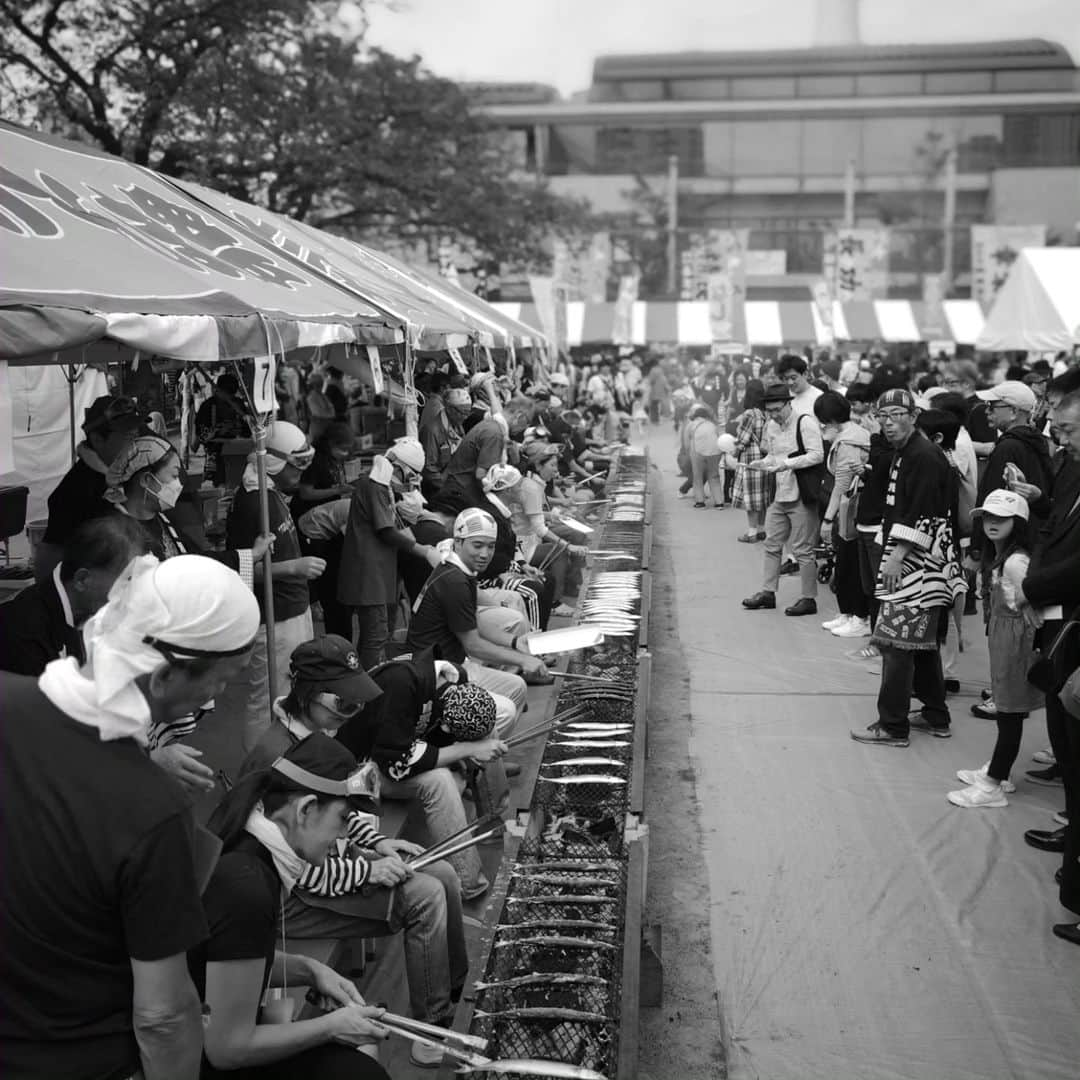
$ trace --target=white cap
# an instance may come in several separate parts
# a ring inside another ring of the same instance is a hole
[[[304,470],[314,458],[314,453],[303,430],[288,421],[276,420],[269,425],[266,438],[266,470],[269,475],[277,475],[287,464]],[[254,462],[254,453],[248,459]]]
[[[386,455],[388,460],[402,464],[416,473],[421,473],[425,465],[425,454],[422,446],[418,440],[410,437],[403,437],[398,439],[388,449]]]
[[[996,489],[987,495],[982,505],[971,512],[973,516],[988,513],[997,517],[1018,517],[1025,521],[1029,520],[1029,507],[1025,498],[1017,493],[1004,489]]]
[[[1036,396],[1029,386],[1019,381],[1005,381],[989,389],[976,392],[976,396],[982,400],[990,402],[1001,401],[1020,411],[1028,413],[1035,411],[1037,403]]]
[[[478,538],[497,539],[497,528],[494,518],[484,510],[474,507],[470,507],[458,514],[454,524],[453,534],[455,539],[471,539]]]

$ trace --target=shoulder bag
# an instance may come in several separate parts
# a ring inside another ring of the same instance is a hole
[[[800,469],[793,470],[796,480],[802,503],[806,505],[820,508],[823,495],[827,498],[824,481],[827,470],[824,462]],[[797,451],[788,455],[789,458],[805,454],[806,450],[801,433],[801,423],[804,418],[801,414],[797,419],[796,430]]]

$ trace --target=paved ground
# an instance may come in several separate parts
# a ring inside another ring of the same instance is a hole
[[[761,546],[735,543],[746,517],[736,510],[698,510],[675,496],[674,439],[666,427],[651,434],[655,499],[653,650],[655,655],[646,810],[652,829],[648,919],[663,926],[665,997],[663,1008],[643,1013],[641,1077],[707,1077],[807,1080],[817,1077],[1076,1080],[1080,1058],[1080,951],[1052,937],[1049,926],[1067,915],[1056,903],[1055,859],[1022,844],[1024,828],[1053,828],[1050,814],[1064,803],[1060,791],[1021,782],[1007,810],[958,810],[944,800],[957,768],[978,766],[990,757],[994,727],[967,714],[987,673],[980,619],[965,619],[970,644],[960,659],[961,694],[951,700],[956,735],[946,742],[915,734],[909,750],[862,747],[847,732],[873,722],[877,668],[844,657],[854,646],[819,628],[836,610],[830,593],[823,591],[818,619],[740,610],[739,599],[759,588]],[[1041,711],[1027,724],[1018,775],[1047,740]],[[796,597],[796,578],[781,584],[781,606]]]

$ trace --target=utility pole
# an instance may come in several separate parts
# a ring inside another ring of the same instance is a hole
[[[949,296],[952,291],[954,268],[954,231],[956,211],[957,154],[955,147],[947,151],[944,169],[943,257],[943,296]]]
[[[678,281],[677,266],[678,190],[679,168],[677,155],[670,155],[668,159],[667,214],[668,221],[667,252],[667,292],[674,297],[678,295]]]
[[[844,226],[849,229],[855,226],[855,198],[856,176],[856,165],[854,157],[849,157],[846,164],[844,179]]]

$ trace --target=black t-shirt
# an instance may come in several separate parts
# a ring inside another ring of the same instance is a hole
[[[344,392],[340,387],[333,383],[329,383],[324,392],[334,409],[335,417],[336,421],[343,422],[347,420],[348,416],[348,400]]]
[[[260,523],[259,492],[238,489],[227,520],[226,545],[230,550],[250,548],[261,532]],[[298,532],[285,500],[278,491],[271,489],[268,493],[270,528],[276,539],[271,560],[276,563],[301,557]],[[309,608],[309,591],[307,581],[301,578],[274,579],[273,586],[274,622],[282,622],[302,614]],[[261,586],[256,592],[261,614],[265,622]]]
[[[130,959],[151,962],[189,951],[205,939],[206,929],[195,873],[194,824],[181,789],[130,738],[102,742],[96,729],[62,714],[39,690],[35,678],[0,675],[4,716],[0,731],[0,843],[4,868],[0,880],[0,923],[3,933],[3,975],[0,979],[0,1074],[7,1080],[28,1076],[90,1080],[129,1076],[140,1062],[132,1029],[133,982]]]
[[[448,564],[434,570],[426,583],[418,609],[413,614],[407,640],[408,647],[414,651],[431,647],[436,658],[460,664],[466,659],[466,653],[457,635],[476,629],[477,590],[476,579],[455,566]]]
[[[328,455],[317,452],[314,458],[302,475],[301,484],[310,486],[316,489],[330,489],[346,483],[344,467]],[[303,500],[298,492],[290,500],[290,510],[294,520],[298,522],[305,512],[313,508],[341,497],[337,495],[311,500]]]
[[[94,470],[80,459],[72,466],[48,498],[48,523],[43,538],[44,542],[55,545],[63,545],[82,523],[111,513],[115,507],[103,498],[106,486],[105,475]]]
[[[219,859],[203,897],[209,937],[188,955],[188,967],[200,999],[205,1001],[206,963],[256,959],[264,960],[262,984],[266,987],[278,942],[277,925],[281,907],[282,885],[274,866],[272,856],[254,837],[244,833]]]

